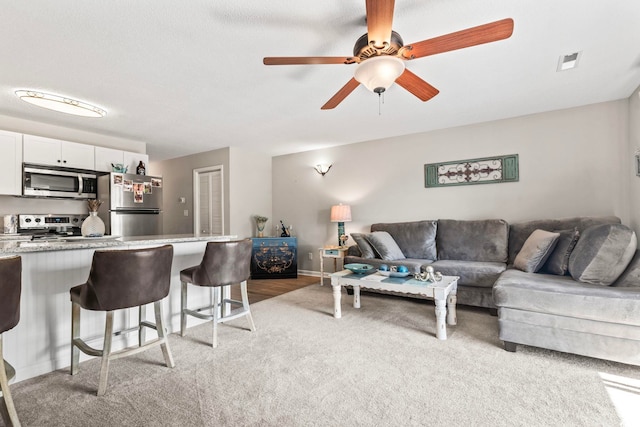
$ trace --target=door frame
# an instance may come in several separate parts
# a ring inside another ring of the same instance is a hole
[[[221,207],[222,235],[225,235],[225,212],[224,207],[225,207],[224,174],[224,169],[223,165],[218,165],[214,166],[193,169],[193,200],[194,204],[193,213],[193,224],[194,234],[199,234],[200,226],[200,203],[199,196],[200,190],[199,177],[201,173],[205,173],[217,171],[220,171],[221,177],[220,183],[221,185],[221,197],[220,199]]]

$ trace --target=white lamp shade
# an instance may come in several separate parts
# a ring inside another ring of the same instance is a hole
[[[335,205],[331,207],[331,222],[349,222],[352,220],[351,215],[351,209],[350,205],[345,205],[339,204],[341,205]]]
[[[365,60],[358,65],[353,76],[357,81],[365,86],[369,90],[377,93],[382,92],[394,83],[397,78],[404,72],[405,68],[404,61],[394,56],[377,56]],[[380,90],[379,88],[385,89]]]

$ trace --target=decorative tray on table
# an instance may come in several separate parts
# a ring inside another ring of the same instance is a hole
[[[349,270],[356,274],[363,274],[371,271],[375,268],[371,265],[367,264],[353,263],[348,264],[344,265],[344,268]]]
[[[412,274],[410,272],[406,272],[390,271],[377,270],[378,273],[384,276],[393,277],[399,277],[401,278],[406,277],[410,274]]]

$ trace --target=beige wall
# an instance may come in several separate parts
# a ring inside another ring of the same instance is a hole
[[[230,156],[230,190],[228,196],[230,204],[230,234],[235,234],[241,237],[251,237],[256,235],[255,215],[265,216],[269,218],[265,231],[265,235],[269,235],[270,228],[273,224],[272,215],[271,156],[262,153],[235,147],[231,147]]]
[[[337,244],[337,225],[329,222],[329,206],[342,202],[352,205],[353,222],[346,224],[347,233],[368,230],[371,223],[446,218],[466,219],[503,218],[510,222],[542,218],[566,217],[577,215],[619,215],[625,223],[629,223],[628,178],[630,166],[628,153],[629,127],[629,100],[611,102],[450,129],[367,142],[277,157],[273,159],[273,195],[274,217],[292,223],[299,242],[299,269],[319,271],[317,248],[327,244]],[[519,154],[520,180],[515,183],[476,185],[442,188],[424,188],[424,163],[478,158],[506,154]],[[311,168],[320,162],[333,163],[333,168],[324,178]],[[313,261],[308,260],[308,252],[313,252]]]
[[[222,165],[224,173],[224,201],[225,233],[238,235],[240,237],[250,237],[254,234],[255,224],[252,216],[256,214],[271,217],[271,158],[265,154],[238,148],[231,147],[158,162],[151,162],[151,167],[155,174],[162,175],[164,183],[164,234],[193,233],[193,169]],[[185,197],[186,204],[179,203],[179,197]],[[189,209],[189,216],[185,217],[182,212]]]
[[[229,205],[228,201],[229,187],[229,148],[224,148],[203,153],[157,162],[150,161],[153,174],[163,176],[163,200],[164,234],[193,234],[193,170],[205,167],[222,165],[225,197],[225,207],[224,211],[225,223],[225,233],[229,228]],[[184,197],[187,203],[180,203],[179,198]],[[188,210],[188,216],[184,216],[183,210]]]
[[[640,176],[636,176],[635,154],[640,152],[640,88],[633,93],[629,99],[629,137],[628,156],[630,165],[630,169],[628,174],[629,178],[629,188],[630,220],[629,225],[636,230],[636,234],[640,236]]]

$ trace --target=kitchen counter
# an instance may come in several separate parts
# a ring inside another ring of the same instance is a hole
[[[0,238],[0,255],[5,254],[17,254],[33,252],[41,252],[82,249],[95,249],[115,247],[125,247],[141,245],[159,245],[177,243],[207,241],[227,241],[239,238],[235,235],[221,236],[200,235],[188,234],[181,234],[179,235],[167,235],[145,236],[126,237],[108,236],[97,238],[70,237],[57,240],[32,241],[28,240],[19,240],[14,236],[8,236],[5,238]]]
[[[88,277],[95,249],[132,249],[172,244],[174,249],[169,296],[162,301],[168,332],[178,331],[180,327],[180,297],[181,291],[180,270],[200,264],[208,241],[220,241],[237,240],[237,236],[160,235],[155,236],[87,238],[72,237],[65,241],[35,241],[21,242],[0,240],[0,257],[20,255],[22,259],[22,291],[20,321],[15,328],[3,334],[5,357],[16,369],[16,382],[59,369],[68,367],[70,358],[71,306],[69,292],[71,287],[84,283]],[[104,312],[82,310],[82,336],[87,337],[101,337],[104,331]],[[127,329],[137,325],[138,313],[137,307],[120,311],[114,317],[116,330]],[[211,302],[210,288],[193,287],[189,292],[189,304],[193,306],[205,306]],[[137,343],[137,334],[125,334],[114,337],[113,346],[114,351]],[[190,327],[206,321],[189,316],[187,326]],[[88,338],[90,344],[100,347],[102,338],[95,340]],[[224,289],[225,297],[229,299],[229,289]],[[148,310],[148,319],[152,317],[153,310]],[[90,358],[83,354],[81,360]],[[153,331],[148,336],[153,339]]]

